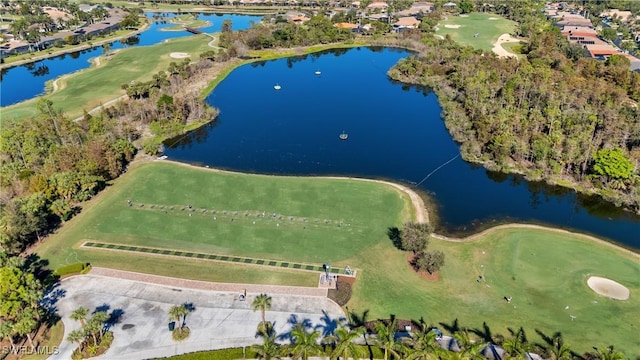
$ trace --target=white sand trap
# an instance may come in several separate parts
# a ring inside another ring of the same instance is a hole
[[[498,18],[494,17],[489,17],[488,20],[493,20],[491,21],[500,20]]]
[[[600,295],[619,300],[628,300],[630,296],[630,292],[628,288],[627,288],[621,284],[609,279],[595,276],[591,276],[587,281],[588,286],[594,291]]]
[[[188,53],[180,52],[172,52],[170,55],[170,57],[175,58],[185,58],[189,57],[189,55]]]
[[[470,15],[464,14],[460,14],[459,17],[467,17]]]
[[[446,28],[457,29],[461,27],[461,25],[457,25],[457,24],[455,25],[447,24],[443,26]]]

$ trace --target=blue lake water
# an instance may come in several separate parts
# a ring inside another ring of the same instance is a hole
[[[46,82],[67,74],[90,67],[89,59],[102,55],[104,49],[100,46],[92,48],[43,60],[29,64],[3,70],[0,79],[0,106],[6,106],[33,98],[44,93]],[[150,19],[151,25],[147,30],[136,36],[137,42],[131,45],[126,45],[118,41],[111,44],[112,50],[133,46],[140,46],[153,45],[168,39],[193,35],[186,31],[165,31],[161,29],[176,26],[164,21]],[[258,16],[223,14],[199,14],[197,18],[209,21],[212,25],[199,29],[207,33],[219,32],[224,20],[231,19],[233,30],[240,30],[249,28],[253,22],[259,22],[262,17]],[[177,14],[165,13],[161,15],[165,18],[175,17]],[[147,17],[152,18],[154,13],[146,13]]]
[[[462,160],[459,156],[459,148],[449,135],[440,116],[441,109],[435,95],[426,89],[395,83],[386,76],[386,71],[409,53],[402,50],[358,48],[246,65],[235,70],[208,96],[207,101],[222,111],[216,122],[166,143],[166,154],[170,159],[225,169],[259,173],[305,175],[338,175],[388,179],[407,184],[430,196],[438,210],[439,231],[454,234],[468,233],[495,223],[517,221],[545,224],[596,235],[636,250],[640,249],[640,217],[621,210],[597,198],[578,195],[571,190],[526,181],[520,177],[491,172]],[[349,135],[346,141],[339,140],[339,135],[344,131]],[[280,91],[273,90],[276,83],[282,86]]]

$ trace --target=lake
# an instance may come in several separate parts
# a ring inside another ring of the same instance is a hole
[[[0,81],[0,106],[6,106],[30,99],[40,95],[44,94],[46,82],[67,74],[87,68],[91,65],[90,59],[104,54],[102,46],[92,48],[58,56],[28,64],[2,70]],[[177,16],[172,13],[162,13],[162,19],[152,19],[155,13],[147,13],[146,16],[151,19],[149,28],[135,37],[133,42],[128,44],[118,41],[111,44],[111,50],[134,46],[145,46],[157,44],[168,39],[193,35],[186,31],[163,31],[162,29],[176,26],[165,20]],[[222,22],[228,19],[232,21],[233,30],[240,30],[249,28],[253,23],[261,20],[260,16],[226,14],[199,14],[197,18],[211,22],[209,26],[199,29],[206,33],[221,32]]]
[[[640,247],[640,217],[621,210],[597,197],[577,195],[573,190],[525,181],[522,177],[491,172],[462,160],[459,155],[459,148],[448,133],[440,116],[441,109],[435,95],[428,89],[396,83],[386,76],[386,71],[400,59],[409,55],[407,51],[385,48],[357,48],[329,51],[311,55],[250,64],[233,71],[206,99],[221,111],[217,121],[184,136],[167,141],[165,153],[170,159],[207,166],[246,172],[294,175],[334,175],[386,179],[406,184],[427,195],[437,210],[439,232],[458,235],[471,233],[488,226],[505,222],[537,223],[596,235],[637,251]],[[348,136],[348,140],[339,140],[343,130]],[[282,87],[278,92],[274,88],[276,83]]]

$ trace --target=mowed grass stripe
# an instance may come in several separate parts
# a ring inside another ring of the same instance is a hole
[[[102,243],[100,242],[88,241],[80,246],[86,248],[106,249],[118,251],[136,252],[148,254],[152,254],[186,258],[208,259],[208,260],[228,262],[271,267],[289,268],[303,271],[322,272],[324,271],[323,267],[297,263],[281,262],[270,261],[262,259],[257,259],[241,257],[234,257],[230,258],[226,256],[218,256],[214,254],[208,254],[152,248],[135,246]],[[344,270],[333,268],[329,272],[337,274],[345,275]]]

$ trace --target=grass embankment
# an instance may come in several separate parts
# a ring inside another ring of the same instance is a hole
[[[516,23],[512,21],[495,14],[483,13],[473,13],[460,16],[450,16],[439,22],[436,34],[443,36],[449,35],[454,41],[479,49],[491,51],[494,44],[502,34],[513,32]]]
[[[76,218],[36,251],[49,260],[54,268],[70,263],[89,262],[93,265],[216,281],[289,284],[315,286],[318,275],[310,273],[275,271],[209,262],[195,262],[98,250],[77,249],[84,240],[96,240],[121,244],[132,244],[279,260],[288,260],[316,264],[331,262],[334,266],[343,267],[349,263],[344,260],[354,257],[368,247],[384,241],[387,227],[398,225],[412,210],[405,195],[387,186],[369,182],[342,180],[297,178],[223,173],[176,164],[155,162],[144,164],[121,177],[116,184],[102,193]],[[127,206],[127,199],[133,200],[133,206]],[[191,205],[195,211],[189,213],[187,205]]]
[[[190,54],[194,59],[198,59],[199,54],[210,49],[207,45],[212,39],[205,34],[173,39],[165,43],[152,46],[137,47],[120,50],[109,61],[104,57],[100,58],[100,66],[94,66],[87,70],[57,79],[59,91],[21,103],[3,108],[3,121],[35,115],[37,102],[41,97],[51,100],[56,108],[60,108],[71,118],[82,116],[84,110],[89,110],[125,94],[120,85],[134,81],[149,81],[155,73],[166,70],[170,62],[180,62],[181,60],[170,57],[171,52],[184,52]]]
[[[430,323],[451,323],[457,318],[461,327],[480,328],[485,321],[494,334],[508,335],[507,327],[524,326],[531,342],[541,341],[535,329],[549,335],[559,330],[574,350],[582,352],[612,344],[629,354],[640,353],[639,345],[630,334],[637,333],[640,320],[640,275],[638,255],[579,236],[539,229],[519,228],[495,230],[474,241],[464,243],[432,240],[431,248],[446,252],[446,264],[438,282],[429,282],[416,275],[406,263],[406,253],[397,250],[386,236],[387,227],[399,224],[410,216],[408,199],[393,189],[379,184],[346,180],[312,179],[225,173],[170,163],[154,162],[136,166],[89,204],[82,213],[39,247],[37,252],[55,267],[86,260],[94,265],[202,280],[315,286],[316,274],[257,267],[77,248],[82,241],[90,239],[107,242],[315,263],[329,262],[338,267],[349,265],[360,270],[349,308],[356,311],[370,310],[371,318],[393,315],[403,318],[423,318]],[[632,290],[630,301],[618,301],[598,296],[585,283],[590,274],[615,279]],[[506,295],[514,298],[510,304],[503,300]],[[195,208],[189,217],[188,204]],[[127,206],[127,199],[133,200],[133,206]]]

